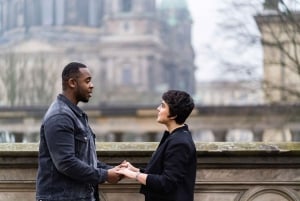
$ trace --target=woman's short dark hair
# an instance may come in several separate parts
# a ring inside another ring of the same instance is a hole
[[[63,90],[65,90],[67,85],[66,83],[67,83],[70,78],[74,78],[74,77],[78,76],[79,72],[80,74],[79,68],[86,68],[88,67],[84,64],[76,62],[72,62],[68,64],[64,67],[64,68],[62,72],[62,82]]]
[[[170,111],[169,117],[175,117],[175,120],[177,124],[183,124],[186,120],[194,108],[194,102],[191,96],[187,93],[183,91],[175,90],[169,90],[162,95],[162,99],[168,104],[169,108],[169,113]]]

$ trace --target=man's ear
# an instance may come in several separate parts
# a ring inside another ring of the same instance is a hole
[[[72,78],[71,78],[68,80],[68,84],[70,88],[74,88],[77,86],[77,82],[76,79]]]

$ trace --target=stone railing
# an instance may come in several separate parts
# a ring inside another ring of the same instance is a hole
[[[300,143],[219,143],[214,142],[210,143],[197,143],[198,165],[195,192],[195,201],[300,201]],[[11,201],[30,201],[35,200],[35,183],[37,167],[38,144],[33,143],[31,144],[0,144],[0,200]],[[158,143],[123,143],[97,143],[98,157],[103,161],[109,164],[117,164],[125,159],[137,166],[144,166],[155,149]],[[134,181],[124,179],[118,185],[104,184],[99,186],[103,197],[108,201],[124,201],[133,200],[140,201],[144,200],[143,196],[138,193],[140,185]]]
[[[300,104],[295,105],[267,105],[245,106],[196,106],[186,123],[188,124],[195,141],[216,142],[232,142],[245,141],[249,142],[256,141],[264,142],[275,141],[279,142],[300,141]],[[117,106],[102,105],[83,108],[88,115],[90,126],[97,135],[97,140],[109,142],[121,142],[136,141],[147,142],[158,141],[161,137],[161,132],[164,128],[164,126],[156,122],[157,115],[156,106]],[[0,107],[0,142],[38,142],[39,138],[39,132],[42,118],[46,111],[47,107],[17,107],[13,108],[9,107]]]

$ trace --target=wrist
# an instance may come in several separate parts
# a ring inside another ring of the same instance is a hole
[[[135,180],[138,181],[139,176],[141,173],[142,172],[137,172],[135,176]]]

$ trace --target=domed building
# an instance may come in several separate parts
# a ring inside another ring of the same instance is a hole
[[[19,105],[42,104],[49,102],[60,90],[60,74],[64,65],[71,61],[77,61],[85,63],[91,68],[93,75],[93,82],[95,86],[93,103],[98,104],[103,102],[116,103],[151,103],[153,97],[168,89],[181,89],[193,93],[195,89],[195,76],[194,53],[191,43],[191,31],[192,21],[185,0],[162,0],[159,5],[153,0],[19,0],[0,0],[0,46],[1,66],[5,66],[5,73],[0,76],[0,85],[5,91],[6,102],[11,105]],[[18,82],[15,96],[21,96],[13,101],[11,91],[7,85],[8,79],[6,74],[14,69],[11,73],[15,80],[24,80],[26,87]],[[34,94],[27,93],[25,98],[20,95],[22,91],[26,91],[28,86],[29,91],[40,90]]]

